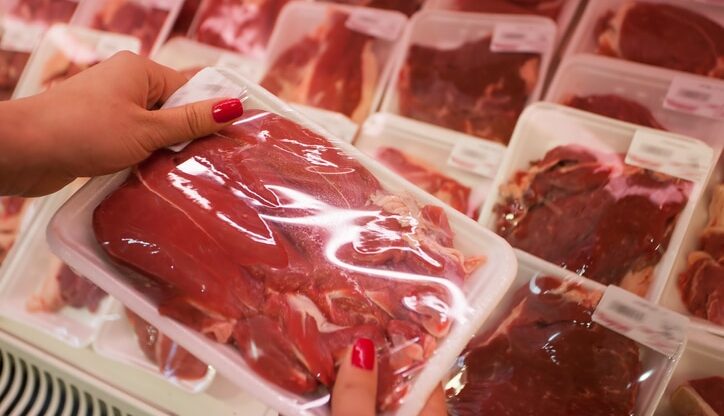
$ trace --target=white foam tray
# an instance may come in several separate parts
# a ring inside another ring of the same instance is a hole
[[[13,94],[13,99],[21,98],[34,95],[43,91],[42,83],[43,73],[46,67],[60,54],[70,60],[99,61],[104,59],[119,51],[125,50],[137,53],[140,49],[140,41],[134,37],[78,27],[57,24],[52,26],[32,53]]]
[[[719,159],[719,166],[714,171],[701,197],[695,206],[692,218],[681,241],[668,281],[664,288],[660,304],[681,314],[689,316],[692,327],[703,331],[707,331],[724,337],[724,326],[718,325],[706,320],[692,315],[682,301],[678,284],[679,275],[686,270],[688,255],[699,248],[701,234],[709,219],[709,208],[714,187],[724,182],[724,159]],[[722,345],[724,348],[724,338],[722,338]]]
[[[507,152],[492,186],[492,190],[481,212],[480,223],[490,229],[494,229],[496,218],[492,210],[500,200],[500,187],[507,182],[515,172],[529,169],[530,162],[541,159],[546,152],[558,146],[572,144],[580,145],[596,150],[607,152],[626,153],[636,130],[652,131],[661,136],[696,144],[704,152],[711,155],[706,177],[694,184],[686,206],[680,214],[671,236],[668,248],[654,269],[653,278],[645,299],[655,302],[661,297],[689,223],[713,167],[714,151],[703,142],[687,137],[634,125],[551,103],[536,103],[525,110],[521,116],[515,130]]]
[[[692,115],[664,108],[663,103],[672,80],[676,77],[685,77],[695,79],[704,79],[708,83],[724,88],[724,81],[717,80],[680,72],[602,56],[584,54],[574,56],[564,61],[559,68],[546,94],[545,101],[560,103],[572,95],[613,94],[636,101],[651,111],[655,119],[661,123],[667,130],[703,140],[713,146],[724,142],[721,135],[724,130],[724,120]]]
[[[102,325],[93,343],[93,348],[96,353],[111,360],[142,369],[152,376],[166,381],[186,392],[196,394],[205,391],[214,379],[216,372],[214,368],[209,366],[206,374],[203,378],[195,380],[187,380],[174,377],[166,377],[159,372],[158,365],[147,358],[138,344],[137,337],[132,325],[127,318],[123,307],[117,300],[111,300],[111,304],[106,321]]]
[[[246,365],[239,353],[230,346],[217,343],[169,318],[160,316],[150,298],[130,285],[121,270],[112,264],[95,239],[91,223],[92,212],[102,199],[125,181],[128,171],[114,175],[93,179],[59,210],[48,227],[48,239],[53,250],[60,257],[143,318],[176,341],[193,354],[216,368],[222,375],[279,412],[290,415],[327,414],[327,407],[318,407],[326,398],[310,398],[291,394],[260,377]],[[483,253],[489,260],[468,278],[463,289],[469,307],[463,309],[464,313],[453,326],[449,335],[439,343],[438,348],[414,382],[397,415],[417,415],[427,396],[438,384],[474,332],[488,316],[508,288],[515,274],[517,265],[512,249],[504,240],[451,208],[444,207],[452,228],[456,235],[454,246],[467,255]],[[422,203],[439,204],[438,200],[416,188],[345,142],[330,136],[328,132],[292,109],[260,87],[226,69],[216,69],[233,84],[246,86],[250,98],[245,104],[247,108],[269,110],[282,115],[324,136],[346,153],[358,160],[378,177],[384,187],[392,192],[407,192]]]
[[[447,162],[455,146],[460,143],[476,146],[481,143],[480,139],[452,130],[447,129],[388,113],[377,113],[370,117],[363,125],[357,138],[354,143],[357,148],[374,158],[381,147],[389,147],[396,148],[424,163],[428,166],[445,175],[450,177],[471,188],[470,202],[477,205],[477,209],[467,214],[476,219],[480,209],[490,189],[493,179],[454,167]],[[502,154],[506,148],[498,143],[484,143]]]
[[[269,41],[265,63],[264,75],[272,67],[280,55],[325,22],[330,11],[339,11],[350,15],[359,14],[369,21],[385,26],[399,27],[401,35],[408,20],[404,14],[394,11],[332,3],[295,1],[284,7],[278,18],[277,23]],[[379,107],[387,84],[400,46],[400,38],[393,40],[386,40],[377,36],[373,48],[379,67],[378,79],[367,115],[373,114]]]
[[[0,273],[0,316],[19,322],[43,332],[74,347],[81,348],[90,345],[105,317],[107,310],[110,305],[109,298],[104,299],[95,314],[85,309],[66,307],[55,313],[27,311],[26,303],[31,296],[38,292],[46,278],[52,278],[62,264],[60,260],[52,254],[45,240],[45,230],[49,221],[56,211],[78,186],[70,185],[62,190],[37,202],[37,212],[6,260],[6,264]]]
[[[417,45],[444,50],[456,49],[468,42],[475,41],[487,36],[491,36],[496,24],[507,23],[513,23],[539,26],[553,35],[556,31],[556,27],[552,20],[544,17],[523,15],[484,14],[433,10],[424,10],[417,13],[411,18],[403,37],[399,52],[396,56],[390,81],[383,100],[380,111],[395,114],[399,114],[398,84],[401,71],[405,64],[409,50],[412,45]],[[538,82],[528,99],[528,104],[539,100],[553,53],[554,46],[552,41],[547,51],[542,52]]]

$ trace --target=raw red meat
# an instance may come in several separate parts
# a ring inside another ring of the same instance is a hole
[[[604,95],[572,96],[563,102],[564,105],[616,119],[632,123],[663,130],[667,130],[656,120],[651,112],[645,107],[637,102],[612,94],[602,94]]]
[[[490,50],[491,38],[486,37],[476,41],[469,42],[456,49],[444,50],[416,45],[411,46],[404,66],[401,72],[398,86],[400,114],[409,117],[506,144],[509,140],[516,122],[537,82],[539,74],[540,55],[533,53],[495,53]]]
[[[327,0],[336,3],[376,8],[399,11],[409,16],[410,16],[422,7],[424,0]]]
[[[29,311],[34,312],[41,311],[51,313],[56,312],[66,306],[78,309],[87,309],[92,313],[96,312],[100,303],[107,295],[104,291],[95,285],[90,281],[74,272],[69,266],[61,263],[58,266],[57,272],[47,277],[44,281],[38,293],[32,295],[28,300],[26,306]]]
[[[383,147],[378,150],[376,158],[409,181],[423,189],[459,211],[468,214],[468,204],[470,197],[471,189],[461,184],[456,180],[424,166],[424,163],[414,160],[399,150],[391,147]]]
[[[19,0],[10,13],[24,21],[43,23],[49,25],[53,23],[66,23],[70,21],[78,5],[78,0]]]
[[[92,23],[93,28],[100,30],[130,35],[140,39],[141,43],[141,53],[147,55],[150,53],[160,33],[169,14],[168,10],[147,6],[136,0],[107,0],[104,6],[101,10],[95,17]]]
[[[24,209],[27,207],[27,200],[23,198],[10,196],[0,196],[0,265],[13,245],[16,237]]]
[[[688,264],[687,268],[679,277],[679,287],[682,301],[693,315],[709,320],[720,325],[724,325],[724,185],[718,185],[715,189],[709,212],[709,223],[702,233],[700,249],[690,253],[687,260]]]
[[[453,235],[442,208],[431,206],[420,207],[410,198],[385,193],[372,173],[321,137],[276,114],[250,110],[243,120],[219,134],[194,141],[180,153],[161,150],[135,169],[126,183],[106,198],[95,210],[93,222],[97,240],[111,257],[148,277],[140,283],[146,292],[149,285],[165,288],[157,293],[160,311],[220,341],[233,343],[252,368],[263,377],[295,393],[309,394],[334,383],[336,362],[357,333],[376,337],[381,355],[379,408],[392,409],[408,387],[412,372],[423,364],[439,339],[446,335],[455,318],[449,311],[466,276],[484,260],[480,257],[466,258],[453,247]],[[417,333],[413,345],[391,358],[392,348],[412,333]]]
[[[616,11],[610,11],[601,17],[594,32],[598,45],[599,53],[647,64],[719,78],[724,78],[724,28],[714,21],[690,10],[669,4],[627,1]]]
[[[180,10],[177,18],[172,29],[172,34],[181,36],[185,36],[188,32],[190,28],[194,18],[197,13],[201,3],[201,0],[185,0]]]
[[[458,416],[469,415],[511,416],[518,415],[551,415],[626,416],[633,415],[641,372],[638,347],[636,343],[593,322],[592,315],[599,297],[578,287],[563,284],[558,278],[544,277],[521,287],[515,295],[513,304],[502,320],[487,333],[472,341],[458,362],[458,368],[447,383],[448,407],[450,414]]]
[[[565,0],[455,0],[455,6],[456,10],[472,12],[515,14],[537,14],[557,19],[560,12],[564,4]]]
[[[671,404],[676,413],[681,416],[719,416],[724,415],[724,377],[718,376],[713,376],[689,381],[685,384],[678,387],[671,397]]]
[[[124,185],[108,196],[95,210],[93,222],[97,239],[112,258],[148,277],[136,282],[148,294],[148,287],[162,287],[155,291],[160,311],[220,341],[234,344],[250,366],[263,377],[297,394],[311,394],[334,383],[336,362],[358,334],[374,337],[381,355],[378,408],[393,409],[409,385],[411,374],[423,364],[439,340],[447,334],[455,318],[451,311],[461,294],[458,288],[469,273],[483,261],[482,257],[466,258],[453,247],[453,234],[441,207],[419,206],[411,199],[387,193],[368,170],[321,137],[276,114],[253,110],[247,111],[243,120],[219,134],[196,140],[179,153],[161,150],[136,168]],[[409,348],[393,349],[405,339],[410,339]]]
[[[331,11],[325,23],[280,54],[262,80],[261,85],[282,99],[342,113],[359,122],[363,121],[369,111],[380,70],[374,51],[375,38],[347,28],[345,24],[348,17],[345,13]]]
[[[278,16],[282,9],[290,0],[206,0],[200,8],[197,26],[194,37],[197,41],[247,54],[259,56],[263,53],[273,30]]]
[[[654,268],[665,252],[678,216],[686,205],[692,186],[691,182],[624,164],[624,154],[597,152],[578,145],[568,145],[553,148],[540,160],[531,162],[529,170],[517,172],[506,185],[501,187],[501,200],[494,210],[497,215],[496,231],[515,247],[605,284],[616,284],[640,295],[646,294]]]
[[[91,61],[83,62],[79,60],[72,60],[63,53],[57,53],[49,59],[43,68],[41,75],[42,86],[43,90],[47,89],[60,82],[73,76],[98,63],[100,61]]]
[[[125,309],[126,316],[133,327],[136,334],[136,338],[140,348],[148,359],[158,366],[159,372],[166,377],[191,380],[204,378],[208,370],[208,366],[199,360],[162,333],[155,327],[148,323],[128,309]]]
[[[5,50],[0,50],[0,100],[5,100],[10,99],[22,73],[30,57],[30,53],[24,52]]]

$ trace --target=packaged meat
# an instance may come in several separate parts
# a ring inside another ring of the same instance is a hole
[[[45,230],[52,215],[78,186],[70,185],[57,193],[34,202],[35,215],[18,240],[15,248],[8,257],[4,266],[0,271],[0,316],[43,332],[66,343],[72,347],[81,348],[88,346],[92,341],[106,316],[109,300],[101,289],[77,274],[51,253],[45,239]]]
[[[425,8],[432,9],[450,10],[470,12],[510,14],[534,14],[544,16],[556,20],[562,20],[563,17],[569,14],[568,19],[571,17],[580,2],[576,0],[429,0]]]
[[[79,0],[6,0],[3,5],[0,5],[0,9],[4,8],[7,13],[23,21],[43,24],[49,26],[55,23],[69,23],[79,5]]]
[[[355,142],[355,146],[414,184],[461,212],[476,220],[496,172],[495,165],[486,172],[477,171],[475,166],[467,166],[456,162],[453,158],[458,150],[471,151],[489,155],[490,159],[500,160],[505,150],[504,146],[494,143],[486,143],[458,132],[441,128],[391,114],[379,113],[370,117],[363,126]],[[483,156],[477,158],[480,164],[486,163]]]
[[[196,394],[205,391],[215,378],[215,369],[203,363],[162,333],[158,329],[118,303],[114,300],[107,318],[93,343],[93,350],[100,355],[115,361],[141,369],[154,377],[161,378],[188,393]]]
[[[422,7],[425,0],[320,0],[322,1],[326,1],[343,4],[376,8],[398,11],[403,13],[408,16],[412,16],[416,12]]]
[[[396,41],[407,19],[399,12],[324,3],[305,3],[297,2],[285,7],[279,19],[279,29],[275,31],[270,42],[266,70],[261,82],[262,86],[284,100],[338,112],[359,123],[378,107],[386,81]]]
[[[509,285],[516,267],[512,251],[500,238],[416,188],[310,122],[263,89],[222,68],[201,71],[191,83],[218,90],[231,83],[247,90],[246,116],[223,134],[196,140],[179,152],[161,151],[133,170],[91,181],[58,212],[48,230],[50,243],[62,258],[161,331],[258,398],[284,414],[325,413],[339,355],[359,336],[373,339],[380,353],[379,410],[415,415],[479,324],[485,319]],[[119,268],[107,260],[106,253],[126,267]],[[205,204],[218,214],[206,215]],[[182,88],[177,95],[189,96]]]
[[[504,144],[508,143],[518,117],[525,106],[539,97],[553,45],[555,26],[549,19],[532,16],[505,16],[436,11],[423,11],[413,17],[404,42],[406,51],[400,56],[381,110],[386,111]],[[493,40],[496,27],[507,24],[515,24],[540,34],[549,40],[541,52],[523,52],[503,51],[493,48]]]
[[[568,48],[568,54],[585,53],[597,53],[640,63],[717,78],[724,78],[724,10],[718,5],[682,0],[606,0],[589,3]]]
[[[184,0],[176,20],[172,28],[171,33],[172,36],[186,36],[191,27],[191,26],[201,4],[201,0]]]
[[[536,104],[520,122],[493,187],[494,194],[485,202],[480,221],[508,240],[515,247],[604,284],[617,285],[655,302],[661,294],[696,202],[712,168],[714,151],[704,143],[697,140],[632,125],[552,104]],[[664,144],[669,144],[682,154],[692,157],[698,168],[696,175],[689,176],[669,168],[678,164],[675,159],[655,158],[672,150]]]
[[[622,415],[652,415],[681,352],[671,359],[595,321],[593,316],[605,287],[544,263],[519,252],[519,272],[513,286],[496,311],[495,316],[484,325],[454,366],[445,384],[449,415]],[[631,306],[622,302],[621,307]]]
[[[189,33],[189,37],[203,43],[238,52],[252,57],[259,58],[263,56],[281,10],[288,4],[291,0],[203,0]]]
[[[256,81],[261,78],[263,69],[259,62],[239,54],[204,44],[185,38],[174,38],[165,43],[153,57],[155,61],[192,76],[201,69],[208,66],[216,66],[228,68],[238,72],[250,80]],[[299,104],[291,104],[295,109],[311,119],[337,137],[347,142],[351,142],[357,131],[358,125],[342,114],[322,109]]]
[[[11,196],[0,196],[0,263],[1,265],[13,246],[17,235],[21,227],[21,224],[28,208],[30,201],[24,198]]]
[[[82,2],[71,24],[93,29],[132,36],[140,40],[141,44],[140,53],[144,55],[152,55],[163,43],[169,34],[182,5],[184,0],[97,0]]]
[[[48,31],[32,54],[25,71],[14,93],[12,98],[21,98],[37,94],[107,58],[122,50],[126,50],[138,53],[140,49],[139,39],[129,36],[64,25],[54,25]]]
[[[545,100],[568,105],[588,111],[640,125],[667,130],[703,140],[712,145],[721,143],[721,132],[724,128],[724,120],[704,116],[685,111],[681,111],[665,105],[673,86],[674,80],[692,80],[710,87],[714,91],[718,89],[724,90],[724,82],[717,80],[690,75],[683,75],[675,71],[647,66],[641,64],[592,55],[579,55],[568,58],[562,63],[546,93]]]
[[[695,206],[692,219],[689,223],[668,282],[661,300],[661,304],[680,313],[688,315],[693,319],[691,325],[697,329],[712,332],[724,337],[724,310],[721,306],[721,298],[724,294],[724,255],[720,238],[723,218],[721,205],[724,200],[724,160],[720,159],[718,169],[715,169],[703,194]]]
[[[720,337],[693,328],[689,333],[688,342],[680,360],[676,367],[656,412],[657,416],[718,416],[724,414],[723,402],[724,396],[724,348]]]

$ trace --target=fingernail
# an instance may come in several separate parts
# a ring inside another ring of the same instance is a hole
[[[212,109],[212,113],[214,120],[218,123],[226,123],[242,116],[244,111],[243,106],[240,100],[235,98],[222,101],[215,104]]]
[[[351,360],[352,365],[363,370],[371,370],[374,368],[375,358],[375,347],[372,340],[365,338],[359,338],[352,347]]]

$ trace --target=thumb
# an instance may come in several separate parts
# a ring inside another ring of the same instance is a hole
[[[242,102],[237,98],[220,99],[216,98],[197,102],[178,107],[153,111],[151,113],[155,132],[154,139],[158,141],[154,147],[159,148],[191,140],[214,133],[241,117],[244,111]]]
[[[376,351],[372,340],[365,338],[359,338],[347,353],[339,369],[332,394],[332,416],[374,416],[376,407],[377,375]]]

